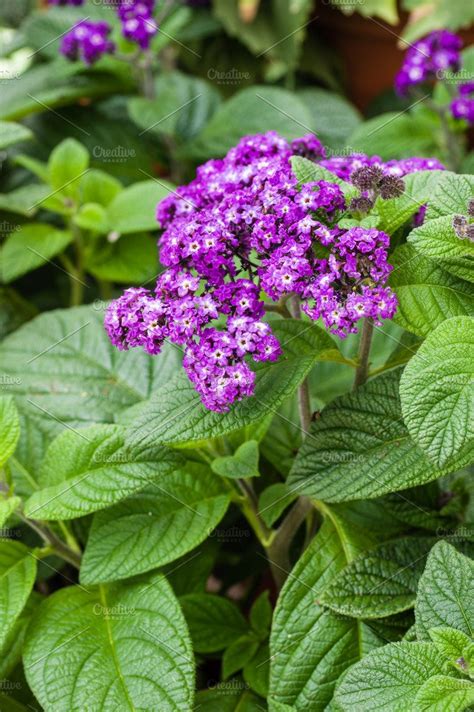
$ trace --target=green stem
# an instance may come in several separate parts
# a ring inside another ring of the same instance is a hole
[[[30,519],[24,516],[21,512],[16,513],[23,522],[29,526],[47,545],[51,549],[51,553],[55,553],[65,561],[69,563],[78,569],[80,568],[81,556],[80,551],[75,551],[72,549],[60,539],[49,529],[41,523],[35,520]]]
[[[312,410],[311,408],[309,382],[306,377],[298,388],[298,406],[301,428],[305,436],[309,433],[312,417]],[[293,295],[288,301],[288,308],[294,319],[301,319],[301,314],[299,298],[297,295]]]
[[[291,563],[289,553],[290,547],[296,533],[312,509],[312,503],[307,497],[299,497],[284,519],[267,549],[268,557],[277,588],[280,590],[291,570]]]
[[[354,380],[353,388],[354,390],[365,383],[368,377],[369,365],[369,359],[372,339],[374,327],[372,319],[366,318],[363,325],[359,346],[358,363]]]

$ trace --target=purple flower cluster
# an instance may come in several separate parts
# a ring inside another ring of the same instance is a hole
[[[474,80],[460,85],[458,91],[458,96],[451,102],[451,112],[455,119],[462,119],[466,121],[470,124],[474,124]]]
[[[126,39],[139,45],[142,50],[148,49],[152,37],[156,35],[158,28],[153,16],[155,4],[155,0],[121,0],[118,10],[118,15],[122,24],[122,34]]]
[[[114,52],[114,44],[108,39],[111,29],[107,22],[94,22],[86,20],[82,20],[73,27],[63,38],[61,46],[61,51],[68,59],[73,60],[81,59],[87,64],[91,64],[97,61],[103,54]]]
[[[415,157],[403,159],[395,159],[385,162],[378,155],[370,156],[359,153],[355,153],[344,156],[336,156],[326,159],[320,161],[320,164],[340,178],[348,182],[352,182],[352,176],[358,169],[366,167],[374,167],[381,168],[385,174],[400,177],[416,172],[428,170],[445,170],[445,166],[435,158],[421,158]]]
[[[402,66],[395,79],[395,87],[400,96],[406,96],[410,88],[431,80],[438,78],[447,70],[458,71],[460,64],[460,51],[462,44],[460,37],[446,30],[437,30],[410,46],[407,52]]]
[[[82,59],[86,64],[92,64],[105,54],[114,52],[116,46],[108,39],[113,28],[106,22],[94,22],[87,20],[83,20],[73,27],[63,38],[61,45],[61,52],[70,60]],[[122,34],[128,40],[135,43],[143,50],[148,49],[151,40],[158,30],[153,14],[155,7],[155,0],[119,0],[117,11],[122,27]],[[50,0],[50,3],[64,5],[68,4],[81,5],[83,0]]]
[[[280,356],[280,347],[268,324],[263,321],[265,306],[259,295],[264,291],[274,302],[295,293],[300,298],[303,310],[313,319],[321,318],[332,332],[342,337],[356,330],[356,323],[364,316],[376,320],[393,317],[396,307],[395,295],[385,286],[390,269],[387,262],[388,236],[378,231],[359,228],[341,229],[337,222],[347,209],[344,194],[336,183],[320,180],[300,185],[291,170],[291,155],[310,155],[314,160],[325,155],[320,142],[313,136],[306,136],[290,143],[271,131],[263,135],[245,137],[222,159],[209,161],[198,168],[195,180],[170,195],[157,208],[157,218],[164,231],[160,240],[160,259],[167,270],[159,277],[154,294],[144,289],[131,289],[109,306],[105,323],[111,341],[122,350],[139,345],[152,354],[159,353],[164,341],[169,340],[184,349],[183,366],[207,408],[223,412],[234,402],[253,393],[255,377],[246,360],[273,361]]]

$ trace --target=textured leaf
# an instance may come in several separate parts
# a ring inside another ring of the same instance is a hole
[[[169,584],[159,573],[127,583],[117,584],[88,592],[77,587],[63,589],[50,596],[40,607],[34,618],[25,647],[24,666],[29,685],[46,712],[69,712],[73,709],[93,709],[97,711],[151,709],[180,711],[192,708],[194,675],[191,645],[183,616]]]
[[[458,279],[446,271],[433,260],[419,253],[411,245],[403,245],[397,249],[390,259],[394,269],[390,277],[390,284],[397,294],[398,306],[394,319],[403,328],[424,338],[442,322],[451,317],[463,315],[474,316],[474,293],[471,284]]]
[[[423,570],[426,558],[434,542],[434,538],[421,538],[409,537],[390,541],[360,555],[338,574],[320,598],[320,602],[340,614],[366,619],[379,618],[407,610],[414,605],[418,582]]]
[[[18,508],[21,503],[21,499],[17,496],[9,497],[5,500],[0,494],[0,530],[10,517]]]
[[[469,451],[472,456],[474,441],[474,363],[471,357],[474,340],[474,318],[459,316],[445,321],[428,337],[408,364],[401,378],[400,389],[403,417],[411,436],[438,466],[445,466],[460,453]]]
[[[166,348],[159,358],[154,358],[139,350],[120,352],[110,343],[103,327],[103,304],[99,303],[99,309],[92,306],[49,312],[28,323],[4,340],[0,347],[0,360],[5,378],[5,389],[14,395],[19,409],[42,433],[46,429],[54,433],[61,432],[64,428],[82,426],[103,422],[112,423],[121,411],[149,397],[152,391],[168,381],[179,367],[180,355],[177,349]]]
[[[199,653],[210,653],[219,651],[227,647],[248,630],[248,624],[235,604],[229,600],[221,596],[205,593],[187,594],[180,598],[180,604],[187,622],[193,643],[194,650]]]
[[[445,675],[435,675],[426,681],[418,692],[414,704],[415,709],[420,712],[462,712],[474,705],[474,683],[470,681],[452,678]]]
[[[201,710],[201,712],[261,712],[265,709],[263,700],[255,695],[242,683],[239,686],[238,681],[234,684],[230,690],[225,684],[221,686],[217,684],[216,688],[201,691],[196,694],[196,710]]]
[[[328,502],[340,502],[355,499],[371,498],[431,481],[440,475],[441,471],[435,468],[423,451],[410,437],[402,419],[398,390],[400,371],[394,371],[375,378],[353,393],[337,398],[323,410],[320,418],[314,423],[299,452],[288,480],[289,489]]]
[[[36,561],[25,546],[17,541],[0,541],[0,651],[8,635],[25,605],[31,592],[36,577]]]
[[[401,642],[387,645],[372,652],[349,670],[338,687],[335,694],[336,708],[345,712],[364,712],[368,710],[389,712],[419,711],[414,703],[419,690],[426,681],[433,676],[444,672],[444,659],[432,644],[416,642]]]
[[[271,325],[283,348],[283,356],[275,363],[261,363],[256,366],[257,378],[255,395],[235,404],[227,414],[217,413],[206,410],[184,373],[156,392],[151,399],[138,409],[130,431],[130,443],[162,442],[160,443],[187,444],[224,434],[261,420],[266,415],[274,410],[299,384],[317,360],[343,360],[340,354],[335,348],[335,343],[319,327],[294,320],[278,320]]]
[[[245,681],[253,691],[265,698],[267,697],[268,693],[269,679],[270,659],[268,643],[262,643],[255,655],[246,663],[243,669],[243,677]]]
[[[438,181],[445,175],[445,171],[437,170],[427,170],[409,174],[403,178],[405,185],[405,191],[400,197],[387,200],[379,199],[376,204],[376,211],[380,218],[378,228],[386,232],[391,235],[411,218],[419,209],[423,205],[430,201]]]
[[[74,431],[68,430],[57,437],[48,448],[40,473],[40,482],[42,489],[32,495],[25,505],[26,516],[47,520],[69,519],[82,516],[106,507],[125,498],[175,468],[182,461],[178,454],[158,446],[134,450],[127,447],[122,426],[104,424]]]
[[[48,262],[51,258],[64,251],[73,239],[70,232],[58,230],[48,224],[28,224],[15,231],[8,237],[0,251],[0,278],[2,282],[8,283]]]
[[[268,589],[260,595],[253,604],[250,613],[250,623],[253,629],[261,639],[265,639],[268,635],[271,625],[273,612],[269,597]]]
[[[166,564],[177,559],[190,551],[207,538],[223,517],[230,501],[229,491],[216,476],[212,475],[206,467],[187,465],[183,468],[167,474],[141,491],[117,505],[97,514],[94,518],[81,568],[81,581],[86,584],[122,579]]]
[[[20,425],[17,410],[12,397],[0,397],[0,468],[4,465],[14,452],[17,444],[20,433]]]
[[[258,442],[254,440],[250,440],[243,443],[232,456],[225,456],[214,459],[211,466],[214,472],[223,477],[234,478],[247,478],[259,476],[259,470],[258,466],[259,456]]]
[[[108,220],[112,230],[121,234],[134,233],[158,229],[156,218],[156,205],[173,190],[173,186],[165,181],[148,180],[136,183],[117,194],[107,208]]]
[[[33,135],[29,129],[23,125],[11,122],[0,121],[0,149],[4,149],[17,143],[32,139]]]
[[[252,632],[240,637],[228,646],[224,652],[222,659],[222,675],[224,680],[226,680],[244,667],[252,659],[259,649],[259,642]]]
[[[474,256],[474,244],[468,239],[462,239],[457,236],[452,225],[453,215],[447,215],[427,221],[422,225],[412,230],[407,239],[418,251],[433,259],[445,259]],[[472,270],[472,259],[469,263]]]
[[[340,186],[346,196],[357,194],[357,189],[351,184],[341,179],[331,172],[322,166],[313,162],[308,159],[298,156],[293,156],[290,160],[293,172],[299,183],[304,183],[322,180],[334,183]]]
[[[444,626],[440,626],[429,630],[429,636],[441,654],[448,658],[452,665],[461,672],[467,672],[471,678],[474,677],[474,641],[467,635],[460,630]]]
[[[334,525],[327,519],[318,533],[294,567],[281,591],[274,614],[270,643],[271,664],[269,700],[272,711],[274,702],[290,705],[293,710],[318,712],[326,709],[331,699],[336,682],[341,673],[359,658],[359,645],[357,623],[337,616],[318,604],[319,598],[337,574],[347,564],[347,558]]]
[[[276,483],[264,489],[259,496],[259,514],[267,526],[271,527],[284,511],[298,496],[298,492],[291,492],[285,483]]]
[[[467,209],[468,203],[474,193],[474,176],[470,175],[460,175],[450,172],[446,172],[440,178],[431,196],[428,206],[426,217],[428,221],[441,216],[452,216],[453,213],[467,214]]]
[[[239,91],[219,107],[201,133],[188,145],[187,151],[196,159],[222,156],[244,136],[274,130],[286,138],[295,138],[307,132],[304,127],[311,127],[311,115],[304,103],[292,93],[280,88],[256,85]]]
[[[457,629],[474,639],[474,562],[445,542],[439,542],[433,548],[429,556],[424,573],[420,580],[415,610],[417,635],[419,639],[430,640],[429,630],[439,626],[446,626]]]

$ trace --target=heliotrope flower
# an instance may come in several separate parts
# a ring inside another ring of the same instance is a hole
[[[452,115],[457,119],[462,119],[466,121],[470,124],[474,124],[474,80],[460,85],[458,91],[458,95],[452,102],[450,106]]]
[[[221,412],[228,410],[231,403],[253,394],[255,378],[250,361],[275,361],[282,351],[269,323],[264,321],[265,309],[262,292],[275,301],[296,293],[308,317],[322,320],[331,332],[342,337],[356,330],[360,318],[370,317],[376,321],[394,316],[397,299],[386,283],[391,268],[387,261],[389,237],[376,229],[340,228],[338,221],[347,211],[346,199],[339,185],[328,180],[319,180],[299,185],[291,169],[290,159],[294,154],[318,160],[325,154],[319,141],[315,136],[306,136],[289,143],[272,130],[263,135],[245,137],[222,159],[212,160],[199,167],[194,181],[179,188],[158,205],[157,218],[163,231],[160,240],[160,259],[166,269],[158,279],[154,293],[141,288],[130,289],[108,307],[105,323],[111,341],[120,349],[140,346],[153,355],[159,353],[166,339],[179,346],[184,352],[183,366],[206,408]]]
[[[69,59],[74,60],[81,59],[87,64],[92,64],[105,54],[110,53],[114,51],[114,44],[109,39],[111,28],[109,24],[103,21],[97,22],[83,20],[78,23],[63,37],[61,45],[61,52]]]
[[[144,50],[148,49],[152,37],[156,35],[158,28],[153,16],[155,5],[155,0],[121,0],[117,12],[122,24],[122,34],[127,40],[137,43]]]
[[[395,79],[395,88],[401,96],[406,96],[410,88],[441,77],[442,73],[448,70],[457,71],[460,67],[460,52],[462,45],[462,39],[455,34],[446,30],[436,30],[410,46],[406,53],[403,64]]]

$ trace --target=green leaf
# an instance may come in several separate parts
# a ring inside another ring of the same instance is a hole
[[[165,475],[181,462],[178,454],[158,446],[134,450],[125,444],[124,429],[120,426],[103,424],[76,431],[68,430],[57,437],[48,448],[40,473],[41,490],[33,494],[25,504],[25,514],[30,517],[48,520],[69,519],[86,515],[115,503],[143,488],[152,481]]]
[[[354,560],[336,576],[320,598],[320,603],[340,614],[358,618],[370,619],[393,615],[413,607],[415,601],[418,581],[422,573],[427,556],[434,542],[433,538],[422,538],[408,537],[390,541],[362,554]]]
[[[228,413],[215,413],[205,409],[185,374],[181,374],[155,393],[149,401],[139,408],[130,430],[130,443],[151,441],[157,443],[189,444],[228,433],[260,420],[279,405],[299,384],[318,360],[343,360],[331,338],[316,326],[293,320],[277,320],[272,325],[273,331],[280,340],[284,354],[277,363],[260,363],[255,369],[257,373],[255,395],[234,405]]]
[[[71,196],[75,196],[78,188],[78,183],[77,179],[85,173],[89,165],[89,154],[86,148],[80,143],[74,139],[68,138],[61,142],[52,152],[49,158],[48,165],[48,171],[49,181],[52,188],[65,194]]]
[[[381,114],[369,119],[358,126],[348,139],[347,143],[352,151],[379,155],[385,162],[394,158],[403,158],[415,155],[436,156],[439,152],[434,138],[440,122],[435,115],[427,114],[411,114],[399,111],[394,111]]]
[[[214,459],[211,466],[213,471],[220,476],[230,478],[244,478],[258,477],[260,473],[258,465],[259,457],[259,444],[254,440],[249,440],[241,445],[232,456],[221,457]]]
[[[384,374],[370,381],[356,391],[336,399],[323,410],[319,419],[314,423],[297,456],[287,483],[291,490],[328,502],[341,502],[356,499],[373,498],[430,481],[440,476],[444,472],[435,468],[424,452],[411,438],[403,422],[398,391],[400,370]]]
[[[287,487],[286,483],[276,483],[264,489],[259,496],[259,514],[267,526],[271,527],[284,511],[298,496],[298,492],[293,492]]]
[[[430,258],[440,260],[463,257],[474,257],[474,244],[468,239],[462,239],[457,236],[452,225],[453,215],[447,215],[427,221],[422,225],[414,229],[408,236],[408,242],[414,246],[418,251]]]
[[[353,105],[342,96],[324,89],[311,87],[300,90],[296,94],[305,104],[311,112],[313,129],[325,146],[333,148],[342,148],[347,145],[347,140],[361,121],[361,115]]]
[[[261,639],[265,639],[268,635],[271,626],[273,611],[269,598],[269,591],[264,591],[256,600],[252,606],[250,613],[250,623],[253,629]]]
[[[55,311],[44,314],[26,324],[8,337],[0,345],[0,358],[6,391],[14,396],[20,412],[26,416],[35,430],[56,434],[65,428],[85,426],[95,423],[111,423],[124,410],[149,397],[151,392],[170,380],[179,368],[180,354],[177,349],[165,348],[159,358],[152,357],[139,350],[120,352],[111,344],[103,327],[105,303],[100,302],[91,306]]]
[[[225,651],[222,658],[222,678],[226,680],[240,670],[252,659],[259,649],[259,642],[252,633],[240,637],[232,643]]]
[[[91,169],[81,178],[80,185],[80,195],[82,203],[98,203],[106,208],[123,189],[122,185],[116,178],[101,170],[95,169]]]
[[[461,175],[450,172],[443,172],[438,181],[430,198],[426,215],[426,220],[430,221],[434,218],[445,216],[452,216],[453,213],[467,214],[467,206],[474,192],[474,176],[470,175]]]
[[[152,482],[147,488],[113,507],[101,512],[94,517],[81,569],[81,582],[94,583],[122,579],[166,564],[177,559],[190,551],[206,539],[225,514],[230,501],[229,492],[217,477],[213,476],[206,467],[187,464],[184,468],[169,473],[156,482]]]
[[[430,202],[437,184],[445,176],[445,171],[439,170],[427,170],[409,174],[403,178],[405,185],[405,191],[400,197],[387,200],[378,199],[376,205],[376,211],[380,218],[378,228],[384,231],[391,235],[409,220],[419,209],[423,205]]]
[[[314,181],[325,180],[329,182],[335,183],[340,186],[347,198],[348,197],[357,194],[357,189],[351,184],[341,179],[325,168],[305,158],[298,156],[293,156],[290,160],[294,175],[301,184]]]
[[[231,690],[225,683],[217,684],[214,688],[200,691],[196,694],[196,705],[195,709],[204,712],[260,712],[265,709],[262,705],[264,704],[263,700],[252,693],[243,682],[239,684],[237,680],[232,682]]]
[[[439,542],[433,548],[429,556],[424,573],[419,582],[418,593],[415,609],[417,637],[429,641],[429,630],[439,626],[446,626],[460,630],[472,639],[474,635],[473,625],[474,617],[474,562],[459,552],[446,542]]]
[[[225,649],[248,631],[248,625],[235,603],[221,596],[207,593],[197,593],[183,596],[179,599],[190,632],[194,650],[198,653],[212,653]]]
[[[274,702],[290,705],[293,710],[319,712],[325,710],[330,702],[337,679],[343,671],[359,658],[359,640],[357,624],[353,621],[336,616],[317,602],[336,574],[347,564],[347,556],[335,525],[326,518],[321,529],[295,565],[281,591],[274,614],[270,643],[271,662],[269,699],[271,710]]]
[[[434,462],[441,467],[446,465],[462,452],[472,451],[474,436],[474,364],[469,355],[474,343],[474,318],[465,316],[448,319],[429,335],[405,368],[400,384],[400,394],[404,421],[412,437]]]
[[[143,129],[143,133],[151,132],[157,134],[163,134],[176,137],[179,141],[185,141],[194,138],[206,125],[220,104],[220,96],[216,89],[207,82],[201,79],[176,72],[162,74],[156,81],[156,99],[134,98],[129,101],[128,108],[131,117],[138,126]]]
[[[444,675],[435,675],[426,681],[418,692],[414,702],[414,709],[420,712],[461,712],[471,708],[474,703],[474,683],[470,681],[458,679]]]
[[[107,219],[107,214],[104,208],[98,203],[85,203],[80,209],[73,218],[74,224],[84,230],[89,230],[96,233],[103,234],[108,232],[109,227]]]
[[[20,124],[10,122],[0,121],[0,149],[4,149],[10,146],[23,141],[30,140],[33,138],[33,133],[26,127]]]
[[[14,452],[20,435],[20,426],[18,414],[13,398],[1,396],[0,399],[0,469],[5,464]]]
[[[158,709],[178,711],[193,708],[194,669],[191,644],[184,619],[172,590],[162,575],[155,574],[129,582],[103,587],[89,592],[78,587],[65,588],[53,594],[39,608],[30,628],[24,654],[24,666],[28,682],[37,699],[46,710],[68,712],[72,709],[116,710]]]
[[[292,93],[283,89],[258,85],[240,90],[219,107],[201,133],[186,146],[188,154],[197,159],[222,156],[244,136],[274,130],[289,140],[302,135],[307,127],[311,127],[311,115],[304,103]]]
[[[243,677],[245,681],[254,692],[265,698],[267,697],[268,693],[270,662],[270,657],[268,643],[261,645],[256,653],[245,665],[243,669]]]
[[[432,644],[417,642],[402,642],[387,645],[372,652],[349,670],[338,687],[335,695],[336,709],[346,712],[369,710],[383,710],[383,712],[404,712],[408,710],[419,711],[415,704],[416,697],[423,684],[433,676],[444,672],[444,659]]]
[[[111,202],[108,207],[108,221],[112,230],[120,234],[133,233],[159,229],[156,219],[156,205],[173,190],[173,186],[166,181],[148,180],[136,183],[120,192]]]
[[[0,651],[8,635],[22,611],[32,590],[36,574],[36,559],[23,544],[15,541],[0,541]]]
[[[86,262],[86,270],[99,279],[128,284],[133,283],[144,284],[156,278],[159,269],[156,238],[147,234],[131,234],[123,237],[115,242],[102,245],[96,249]]]
[[[466,673],[472,678],[474,675],[474,641],[467,635],[459,630],[445,626],[433,628],[428,631],[430,637],[441,654],[448,658],[452,665],[461,672]]]
[[[72,240],[72,236],[70,232],[58,230],[50,225],[37,223],[23,226],[9,236],[0,250],[0,278],[3,283],[8,283],[29,272],[45,264],[58,254],[62,253]]]
[[[30,218],[37,213],[41,203],[50,195],[51,190],[47,185],[30,184],[16,189],[7,194],[0,194],[0,209]],[[13,229],[18,226],[11,224]]]
[[[21,499],[17,496],[9,497],[6,499],[0,496],[0,527],[1,529],[13,513],[17,510],[21,503]]]
[[[23,167],[37,177],[44,183],[48,183],[48,173],[47,164],[27,154],[17,154],[12,157],[12,162],[16,165]],[[47,192],[50,192],[49,187]]]
[[[470,284],[454,277],[433,260],[419,253],[410,245],[401,245],[389,259],[394,268],[389,281],[391,287],[395,290],[398,301],[398,307],[394,318],[395,322],[405,329],[420,336],[425,337],[442,322],[454,316],[469,315],[474,316],[474,294]]]

